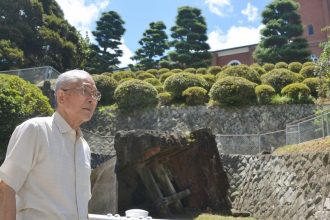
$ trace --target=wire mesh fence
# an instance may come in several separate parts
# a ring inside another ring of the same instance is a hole
[[[287,145],[292,144],[297,144],[311,140],[327,137],[330,133],[329,130],[330,112],[326,111],[324,111],[320,113],[320,114],[301,119],[299,120],[286,125],[286,143]]]
[[[4,73],[12,75],[16,75],[32,83],[37,84],[45,80],[56,79],[59,75],[60,74],[57,70],[50,66],[42,66],[44,67],[39,67],[22,69],[12,70],[0,71],[0,73]]]

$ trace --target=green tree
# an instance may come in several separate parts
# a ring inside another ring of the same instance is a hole
[[[108,11],[110,12],[103,13],[99,21],[97,21],[97,25],[96,30],[92,32],[98,45],[95,44],[91,45],[91,50],[89,62],[88,67],[89,71],[96,73],[109,72],[118,64],[120,63],[119,58],[122,56],[123,52],[119,47],[121,44],[121,38],[125,31],[124,25],[124,21],[123,21],[118,13],[114,11]]]
[[[194,8],[187,6],[182,7],[178,8],[178,14],[176,18],[176,25],[171,28],[172,33],[171,36],[173,38],[172,45],[175,49],[175,51],[171,51],[169,54],[170,59],[175,63],[179,64],[181,68],[194,67],[196,68],[201,67],[205,67],[209,66],[211,56],[209,50],[210,48],[207,42],[207,33],[206,35],[207,28],[205,20],[201,13],[201,9]]]
[[[15,67],[20,66],[23,61],[23,51],[16,47],[12,45],[11,41],[9,40],[0,40],[0,70],[3,70],[8,69],[12,67]]]
[[[10,40],[11,48],[16,48],[23,52],[23,61],[18,65],[16,63],[9,67],[26,67],[46,65],[50,65],[61,71],[68,69],[80,67],[83,60],[81,57],[79,34],[74,27],[69,24],[64,18],[64,14],[55,0],[18,0],[14,1],[8,0],[2,0],[0,3],[0,40]]]
[[[254,53],[255,60],[259,63],[263,63],[267,62],[272,63],[276,63],[282,61],[289,63],[295,61],[304,62],[309,60],[310,53],[307,40],[302,37],[303,29],[300,16],[298,13],[299,4],[293,0],[275,0],[268,4],[262,14],[262,22],[265,26],[261,31],[261,40]]]
[[[150,28],[146,30],[143,34],[143,38],[138,43],[142,46],[134,53],[136,54],[132,58],[138,62],[138,66],[142,69],[147,70],[145,69],[157,68],[159,60],[162,58],[166,50],[169,49],[168,41],[168,37],[165,31],[166,27],[164,23],[160,21],[156,22],[152,22],[149,24]]]

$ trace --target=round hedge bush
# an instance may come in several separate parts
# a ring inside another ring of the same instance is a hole
[[[285,62],[278,62],[275,64],[275,68],[278,69],[283,68],[287,69],[288,68],[288,64]]]
[[[315,66],[316,64],[315,63],[311,61],[308,61],[302,64],[302,68],[308,66]]]
[[[266,73],[265,69],[259,66],[255,65],[255,66],[250,67],[252,66],[249,67],[258,72],[259,76],[260,76]]]
[[[45,116],[50,115],[54,112],[49,102],[48,98],[42,94],[41,90],[36,86],[28,82],[17,76],[10,75],[4,74],[0,74],[0,142],[0,161],[3,159],[6,151],[6,147],[10,138],[11,134],[17,125],[29,118],[37,116]]]
[[[311,92],[311,95],[315,98],[319,97],[318,96],[318,90],[321,85],[321,79],[317,77],[312,77],[310,78],[306,78],[302,83],[306,84],[309,88]]]
[[[175,73],[171,71],[169,72],[167,72],[160,75],[159,79],[161,83],[165,83],[163,82],[169,77],[176,74],[177,73]]]
[[[306,85],[302,83],[293,83],[286,86],[282,89],[281,94],[286,96],[291,99],[291,103],[296,104],[301,104],[310,103],[312,102],[310,96],[310,90],[307,85]]]
[[[208,83],[209,84],[209,88],[211,88],[213,84],[214,84],[216,80],[216,76],[212,74],[209,73],[204,75],[198,75],[205,79]]]
[[[299,73],[305,78],[316,77],[317,75],[317,67],[314,65],[308,65],[304,67],[303,66]]]
[[[274,69],[275,69],[275,65],[271,63],[264,63],[266,64],[262,64],[264,65],[262,66],[266,72],[268,72]]]
[[[262,84],[266,84],[271,86],[275,89],[276,93],[280,93],[281,89],[285,86],[289,84],[297,82],[301,82],[303,79],[303,77],[299,74],[293,72],[287,69],[282,69],[274,69],[267,73],[261,76],[261,80]]]
[[[292,62],[288,65],[288,69],[293,72],[298,73],[299,73],[302,67],[302,64],[299,62]]]
[[[133,72],[129,71],[118,71],[120,72],[115,72],[111,74],[112,77],[119,82],[121,79],[128,78],[135,78],[135,76]]]
[[[158,70],[156,69],[149,69],[145,71],[149,73],[150,73],[155,76],[158,74]]]
[[[163,93],[159,93],[157,96],[157,97],[159,101],[159,105],[170,105],[172,102],[172,97],[171,93],[167,92],[161,92]]]
[[[216,75],[220,72],[222,71],[222,70],[221,66],[211,66],[207,69],[207,73],[209,74]]]
[[[147,82],[154,86],[162,86],[162,83],[156,78],[148,78],[143,80],[143,81]]]
[[[204,105],[208,100],[208,91],[202,87],[194,86],[195,87],[190,87],[183,91],[182,95],[185,99],[185,103],[188,105]]]
[[[196,70],[196,74],[207,74],[207,68],[199,68]]]
[[[232,66],[231,66],[222,71],[219,75],[219,78],[223,78],[226,76],[231,76],[242,77],[252,82],[254,82],[258,84],[260,83],[260,76],[258,72],[248,66],[244,64],[240,64],[242,65]]]
[[[182,73],[176,74],[171,76],[166,79],[164,83],[164,87],[166,91],[171,93],[174,99],[178,99],[182,98],[182,92],[188,88],[190,87],[197,86],[201,87],[207,90],[209,89],[209,85],[207,81],[203,78],[197,75],[190,73],[184,72]]]
[[[158,74],[161,75],[161,74],[171,71],[167,68],[162,68],[158,70]]]
[[[100,105],[109,105],[114,103],[114,92],[117,86],[118,86],[118,82],[114,79],[111,77],[107,75],[93,75],[93,78],[95,82],[97,88],[101,93],[102,94],[101,99],[99,102]]]
[[[239,106],[243,105],[252,104],[256,102],[255,88],[257,84],[250,81],[244,78],[240,77],[229,76],[218,80],[212,87],[210,90],[209,95],[211,99],[221,104],[229,106]]]
[[[257,98],[257,102],[260,104],[270,104],[272,100],[272,97],[276,94],[275,90],[272,86],[268,85],[266,85],[262,84],[255,87],[255,93]]]
[[[157,91],[154,86],[146,82],[136,79],[135,79],[124,82],[117,87],[114,93],[114,97],[119,108],[125,111],[132,111],[136,109],[140,109],[148,107],[152,107],[156,106],[158,101],[157,98]]]
[[[135,77],[138,79],[142,80],[150,78],[156,78],[154,74],[147,72],[143,72],[139,74]]]
[[[175,73],[179,73],[184,71],[181,69],[175,68],[177,69],[172,69],[171,72]]]
[[[194,68],[187,68],[182,71],[186,72],[195,74],[196,73],[196,69]]]

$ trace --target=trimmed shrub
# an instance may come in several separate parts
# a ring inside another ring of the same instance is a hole
[[[229,106],[239,106],[244,105],[251,104],[255,103],[256,99],[255,91],[256,84],[246,79],[241,77],[236,77],[230,76],[219,80],[214,84],[210,90],[209,95],[211,99],[221,104]]]
[[[302,64],[299,62],[292,62],[288,65],[288,69],[293,72],[298,73],[299,73],[302,67]]]
[[[154,86],[156,89],[158,93],[158,94],[164,92],[165,91],[163,86],[161,85],[157,86]]]
[[[162,83],[156,78],[148,78],[143,80],[143,81],[147,82],[154,86],[162,86]]]
[[[292,101],[291,100],[289,97],[285,96],[281,96],[280,94],[276,94],[276,95],[272,97],[271,104],[278,105],[288,104]]]
[[[181,69],[176,68],[178,69],[172,69],[171,72],[176,73],[178,73],[183,72],[183,70]]]
[[[199,68],[196,70],[196,74],[207,74],[207,68]]]
[[[188,105],[204,105],[208,100],[208,91],[201,87],[196,86],[188,88],[187,89],[183,91],[182,95],[185,99],[185,103]]]
[[[157,78],[151,73],[147,72],[143,72],[143,73],[138,74],[136,78],[142,80],[150,78]]]
[[[198,75],[205,79],[208,83],[209,84],[209,88],[211,88],[213,84],[214,84],[216,80],[216,76],[212,74],[208,74],[210,73],[203,75]]]
[[[124,82],[117,87],[114,94],[115,99],[117,104],[119,108],[125,111],[131,111],[148,107],[152,107],[156,106],[158,101],[157,98],[157,90],[150,84],[146,82],[137,79],[133,79],[126,82]]]
[[[125,78],[121,79],[118,83],[118,85],[131,80],[136,79],[134,78],[128,77],[130,78]]]
[[[0,163],[4,158],[6,150],[7,145],[10,137],[16,126],[24,121],[29,118],[37,116],[43,116],[50,115],[54,112],[50,105],[48,98],[42,94],[41,90],[36,86],[24,80],[17,76],[10,75],[4,74],[0,74],[0,142]]]
[[[194,74],[190,73],[183,72],[183,73],[176,74],[169,77],[165,80],[164,85],[165,90],[171,93],[172,94],[174,99],[178,99],[182,98],[182,92],[188,88],[190,87],[197,86],[201,87],[207,90],[209,89],[209,85],[207,81],[201,77]]]
[[[269,85],[265,85],[263,84],[255,87],[255,91],[257,99],[257,102],[260,104],[270,104],[272,100],[272,98],[276,93],[274,88]]]
[[[96,86],[101,93],[102,94],[101,99],[99,102],[100,105],[109,105],[114,103],[114,92],[117,86],[118,86],[118,82],[114,79],[111,77],[107,75],[93,75],[93,78],[95,82]]]
[[[172,97],[171,93],[167,92],[161,92],[163,93],[159,93],[157,96],[157,97],[159,101],[159,105],[170,105],[172,102]]]
[[[242,77],[252,82],[254,82],[258,84],[260,83],[260,77],[259,73],[248,66],[244,64],[240,64],[242,65],[232,66],[227,68],[219,74],[219,78],[223,78],[226,76],[231,76]]]
[[[167,72],[169,72],[171,71],[167,68],[162,68],[158,70],[158,74],[160,75]]]
[[[262,66],[266,72],[268,72],[274,69],[275,69],[275,65],[271,63],[266,63]]]
[[[285,62],[278,62],[275,64],[275,68],[278,69],[283,68],[287,69],[288,68],[288,64]]]
[[[307,78],[316,77],[317,75],[317,67],[314,65],[308,65],[304,67],[303,66],[299,73],[305,78]]]
[[[128,78],[135,78],[135,75],[130,71],[118,71],[120,72],[115,72],[111,74],[112,77],[119,82],[121,79]]]
[[[318,90],[321,85],[321,79],[316,77],[311,77],[313,78],[306,78],[302,83],[306,84],[309,88],[311,92],[311,95],[315,98],[319,97],[318,96]]]
[[[187,68],[182,71],[186,72],[195,74],[196,73],[196,69],[194,68]]]
[[[291,84],[291,83],[300,82],[303,80],[303,77],[299,74],[293,72],[287,69],[273,69],[273,70],[261,76],[261,80],[262,84],[266,84],[271,86],[275,89],[276,93],[280,93],[281,89],[285,86]]]
[[[290,102],[294,104],[299,104],[312,103],[312,100],[310,94],[310,90],[307,85],[306,85],[302,83],[293,83],[286,86],[282,89],[281,94],[287,96],[289,99],[290,97]]]
[[[260,76],[266,73],[265,69],[259,66],[252,66],[254,67],[249,67],[258,72],[259,76]]]
[[[216,75],[223,70],[222,69],[220,66],[212,66],[207,69],[207,73],[210,74]]]
[[[149,69],[145,71],[149,73],[150,73],[155,76],[158,74],[158,70],[156,69]]]
[[[163,75],[160,75],[159,79],[161,83],[165,83],[163,82],[169,77],[176,74],[177,73],[175,73],[171,71],[172,72],[168,72],[161,74]]]
[[[302,68],[303,68],[307,66],[314,66],[317,64],[313,63],[315,62],[310,61],[306,62],[302,64]]]

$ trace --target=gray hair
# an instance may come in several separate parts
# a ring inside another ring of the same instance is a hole
[[[91,77],[91,75],[87,72],[83,70],[81,70],[75,69],[77,70],[73,70],[67,71],[59,75],[58,79],[56,80],[55,87],[55,93],[60,89],[70,84],[74,83],[81,82],[87,78]]]

